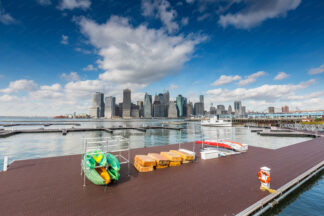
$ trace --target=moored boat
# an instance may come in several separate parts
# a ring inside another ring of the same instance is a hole
[[[201,123],[202,126],[219,127],[230,127],[232,126],[232,122],[229,120],[222,120],[217,118],[219,117],[215,116],[207,120],[202,120]]]

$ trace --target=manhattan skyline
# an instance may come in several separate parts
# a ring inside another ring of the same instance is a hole
[[[129,87],[132,91],[132,101],[143,100],[146,91],[154,95],[169,89],[171,101],[181,94],[193,102],[198,102],[200,94],[205,96],[205,110],[209,110],[210,104],[223,104],[227,106],[240,99],[250,110],[263,111],[272,106],[277,108],[287,105],[292,109],[324,109],[324,103],[324,55],[324,16],[322,12],[324,8],[324,2],[318,1],[287,0],[259,1],[250,0],[232,1],[215,1],[193,0],[180,1],[152,0],[123,1],[53,0],[8,1],[0,0],[0,95],[0,115],[53,115],[61,113],[87,113],[91,103],[91,95],[96,91],[115,96],[117,101],[122,101],[122,90]]]

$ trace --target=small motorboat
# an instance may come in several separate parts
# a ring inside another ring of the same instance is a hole
[[[217,118],[219,117],[215,116],[213,117],[208,120],[202,120],[201,123],[202,126],[219,127],[231,127],[232,125],[232,124],[231,120],[221,120]]]

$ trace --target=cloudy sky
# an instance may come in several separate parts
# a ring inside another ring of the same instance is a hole
[[[92,94],[96,91],[102,91],[107,96],[114,95],[120,103],[123,88],[131,88],[133,101],[142,100],[145,91],[153,95],[168,89],[173,99],[180,93],[195,103],[200,94],[204,94],[207,109],[211,103],[229,105],[235,100],[241,100],[248,110],[264,111],[268,106],[276,106],[289,105],[291,109],[324,109],[324,1],[297,0],[129,0],[0,0],[0,116],[9,115],[33,115],[46,116],[76,112],[83,113],[88,112]]]

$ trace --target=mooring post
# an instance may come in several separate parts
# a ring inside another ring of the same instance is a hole
[[[4,162],[3,167],[3,171],[7,171],[8,163],[8,156],[4,156]]]

